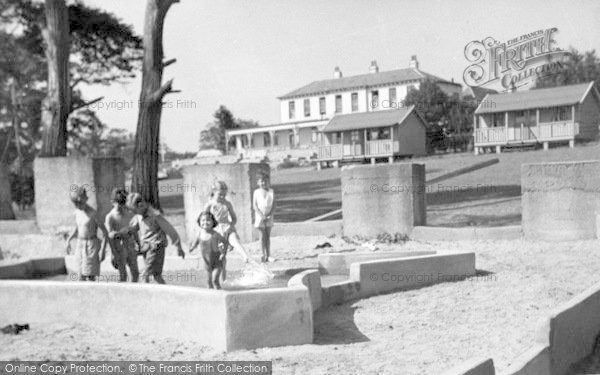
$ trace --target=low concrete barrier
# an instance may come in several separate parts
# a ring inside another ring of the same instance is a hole
[[[551,315],[549,335],[552,375],[565,375],[570,367],[592,353],[597,337],[600,332],[600,282],[561,306]]]
[[[275,237],[278,236],[312,236],[316,235],[329,236],[343,236],[342,227],[342,220],[327,220],[329,221],[305,222],[297,222],[275,223],[272,230],[271,236]]]
[[[353,263],[384,259],[404,258],[413,256],[432,255],[436,253],[435,251],[388,251],[384,252],[358,252],[336,253],[319,254],[318,257],[319,268],[322,273],[328,274],[347,275],[349,274],[350,266]]]
[[[313,339],[313,317],[310,298],[307,288],[303,286],[295,287],[252,290],[248,291],[226,292],[227,326],[227,350],[250,349],[264,347],[273,347],[287,345],[298,345],[312,343]]]
[[[69,322],[97,326],[110,326],[117,333],[138,333],[150,337],[163,338],[192,339],[201,344],[225,351],[256,348],[264,346],[274,346],[311,343],[313,332],[312,315],[308,291],[305,287],[254,290],[232,292],[179,286],[115,283],[91,283],[43,281],[22,281],[11,280],[0,282],[0,321],[25,321],[34,326],[52,322]],[[58,301],[56,295],[62,296]]]
[[[387,292],[395,290],[411,289],[442,282],[457,281],[475,275],[475,254],[469,252],[439,255],[428,255],[401,259],[379,260],[352,264],[350,268],[350,280],[360,282],[360,296],[363,297]]]
[[[505,375],[551,375],[550,364],[550,359],[549,346],[542,344],[537,344],[516,359],[502,374]]]
[[[360,293],[361,287],[360,282],[354,281],[344,281],[327,286],[322,288],[322,306],[324,307],[345,302],[350,300],[357,299],[361,297]]]
[[[468,227],[458,228],[421,226],[415,227],[410,235],[410,239],[417,241],[434,241],[479,240],[511,240],[520,239],[523,235],[521,226],[515,226],[491,227]]]
[[[310,297],[311,303],[312,311],[314,311],[321,307],[322,303],[322,295],[321,278],[319,270],[307,270],[299,273],[293,276],[288,282],[288,287],[304,286],[308,289]]]
[[[0,279],[30,279],[34,277],[62,274],[66,274],[65,259],[63,258],[41,258],[31,260],[19,261],[11,263],[0,265]]]
[[[0,220],[0,234],[41,234],[40,230],[37,226],[35,220]]]
[[[464,362],[442,373],[442,375],[495,375],[495,371],[492,359],[475,358],[471,360]]]

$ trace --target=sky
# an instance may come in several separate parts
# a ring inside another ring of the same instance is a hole
[[[464,56],[464,48],[470,41],[493,37],[502,42],[542,29],[559,28],[554,38],[558,47],[565,49],[572,46],[581,51],[600,50],[600,0],[567,1],[563,0],[508,0],[504,1],[456,0],[409,1],[403,0],[251,0],[182,0],[173,5],[167,14],[164,27],[163,44],[166,59],[176,58],[177,62],[164,70],[163,81],[174,78],[174,88],[182,92],[166,96],[161,123],[161,138],[171,149],[181,152],[198,150],[200,132],[213,120],[212,116],[221,104],[230,109],[235,117],[257,121],[262,125],[277,124],[280,118],[280,107],[277,97],[316,80],[333,78],[334,67],[339,66],[345,76],[367,73],[371,61],[376,60],[381,71],[407,67],[411,56],[416,54],[422,71],[463,84],[462,75],[469,63]],[[95,107],[100,118],[107,126],[135,131],[142,72],[127,84],[81,87],[87,100],[105,96]],[[86,4],[112,12],[125,23],[132,25],[136,33],[142,34],[146,0],[83,0]]]

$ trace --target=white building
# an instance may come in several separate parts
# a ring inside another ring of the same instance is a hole
[[[380,72],[376,61],[372,61],[367,74],[344,77],[338,66],[334,70],[334,77],[330,79],[315,81],[279,97],[280,103],[280,123],[256,128],[227,131],[228,144],[232,136],[236,139],[234,153],[248,157],[270,155],[272,159],[277,159],[277,155],[292,155],[309,157],[316,153],[317,148],[321,143],[321,131],[333,117],[339,114],[360,113],[396,109],[402,106],[402,102],[410,90],[419,88],[421,82],[428,79],[435,81],[447,95],[461,95],[462,91],[461,85],[421,71],[416,56],[412,56],[408,68]]]

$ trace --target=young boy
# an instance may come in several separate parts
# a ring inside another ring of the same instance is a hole
[[[77,186],[69,195],[76,208],[75,213],[75,217],[76,225],[74,230],[67,240],[66,250],[69,255],[71,252],[70,241],[77,236],[77,241],[76,254],[79,265],[79,280],[83,281],[86,280],[94,281],[100,273],[100,262],[104,260],[108,234],[106,229],[99,219],[96,211],[86,203],[88,199],[85,189],[81,186]],[[102,230],[103,236],[102,244],[100,244],[97,234],[98,229]]]
[[[137,262],[137,252],[135,247],[137,238],[129,226],[133,216],[126,207],[127,195],[127,191],[123,188],[115,188],[112,192],[113,209],[106,215],[105,222],[112,251],[112,263],[115,268],[119,270],[120,279],[121,283],[127,281],[127,271],[126,266],[128,266],[131,274],[131,282],[138,282],[139,272]]]
[[[127,207],[135,214],[130,223],[130,229],[139,234],[141,249],[145,260],[146,266],[142,274],[143,281],[147,283],[151,275],[158,284],[165,284],[162,274],[165,256],[165,251],[167,244],[167,236],[171,240],[172,244],[177,247],[178,255],[184,259],[185,255],[181,246],[180,239],[177,233],[173,227],[162,215],[155,213],[151,210],[148,202],[144,201],[139,193],[130,193],[127,199]]]

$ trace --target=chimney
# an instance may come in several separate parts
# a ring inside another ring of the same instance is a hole
[[[342,73],[339,67],[336,66],[334,69],[334,78],[338,78],[336,79],[342,78]]]
[[[411,58],[409,65],[410,68],[419,69],[419,64],[416,55],[412,55]]]
[[[369,68],[369,73],[378,73],[379,71],[379,69],[376,60],[372,60],[374,61],[371,61],[371,64]]]

